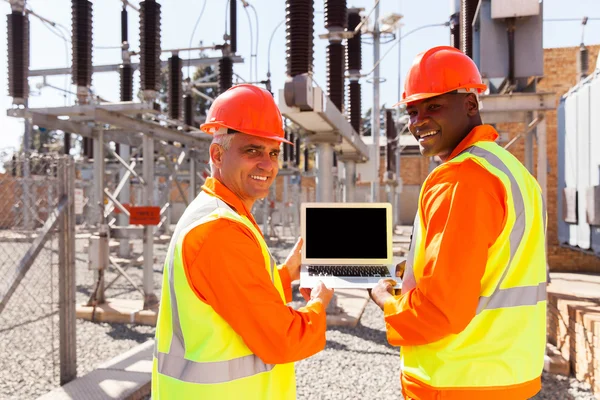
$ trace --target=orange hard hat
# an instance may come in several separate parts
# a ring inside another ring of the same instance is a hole
[[[405,104],[415,101],[433,97],[456,90],[466,93],[480,93],[486,90],[487,86],[483,83],[479,70],[473,60],[458,49],[448,46],[437,46],[417,55],[407,75],[401,100],[395,105]]]
[[[206,122],[200,126],[201,130],[209,134],[228,133],[238,132],[270,139],[291,144],[285,137],[282,118],[281,114],[270,92],[257,86],[246,84],[240,84],[231,87],[216,98],[213,102],[207,114]]]

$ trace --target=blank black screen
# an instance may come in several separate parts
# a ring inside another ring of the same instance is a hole
[[[372,258],[387,259],[387,221],[385,209],[371,208],[308,208],[306,214],[306,257],[323,259],[342,258],[368,259]]]

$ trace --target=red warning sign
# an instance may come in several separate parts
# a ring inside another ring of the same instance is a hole
[[[130,224],[135,225],[158,225],[160,222],[160,207],[150,206],[146,206],[142,207],[129,207],[130,217]]]

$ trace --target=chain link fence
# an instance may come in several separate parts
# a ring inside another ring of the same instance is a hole
[[[75,354],[72,346],[65,347],[65,339],[61,339],[61,334],[70,337],[69,333],[75,330],[74,307],[68,321],[64,319],[66,309],[60,310],[61,301],[68,300],[63,289],[69,284],[59,272],[68,272],[70,261],[69,251],[73,242],[68,240],[68,232],[73,232],[73,226],[65,218],[73,202],[72,196],[68,196],[73,168],[72,160],[64,156],[45,156],[35,157],[15,156],[4,163],[4,171],[0,176],[0,288],[0,398],[28,398],[33,393],[43,392],[49,385],[57,385],[74,377]],[[70,360],[64,357],[66,348],[72,351]],[[71,372],[65,372],[70,366],[63,364],[61,372],[61,361],[65,363],[72,362]],[[75,286],[71,280],[73,291]]]

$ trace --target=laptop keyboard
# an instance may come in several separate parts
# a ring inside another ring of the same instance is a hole
[[[389,271],[387,267],[383,266],[345,265],[313,265],[307,267],[308,274],[311,276],[342,276],[349,277],[347,276],[366,277],[390,277]]]

